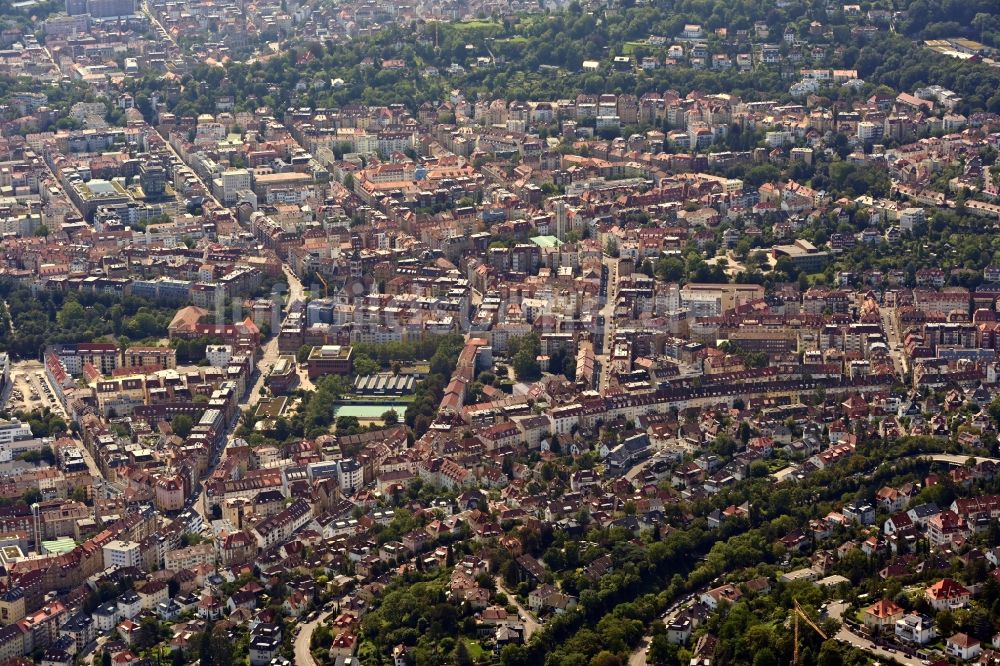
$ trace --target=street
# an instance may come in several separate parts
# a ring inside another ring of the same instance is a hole
[[[311,638],[314,630],[330,616],[333,612],[324,612],[311,622],[298,625],[299,629],[294,640],[294,653],[295,657],[294,662],[297,666],[315,666],[315,661],[311,655],[310,648]]]
[[[879,310],[883,331],[886,337],[889,353],[893,363],[895,373],[902,378],[905,378],[908,372],[907,360],[905,354],[902,349],[902,342],[899,331],[896,325],[895,309],[890,307],[882,306]]]
[[[205,192],[206,198],[212,201],[216,208],[224,208],[221,203],[212,192],[211,188],[195,170],[191,168],[191,172],[201,185]],[[172,155],[178,164],[186,165],[187,164],[181,157],[170,143],[167,137],[163,136],[159,129],[157,133],[163,140],[164,146]]]
[[[244,402],[244,411],[254,408],[260,400],[260,394],[267,376],[279,358],[277,331],[275,331],[271,339],[262,349],[262,355],[257,365],[258,369],[257,378]],[[289,286],[288,294],[283,310],[282,319],[289,312],[291,305],[297,301],[302,302],[304,298],[304,288],[301,282],[285,263],[282,268]]]
[[[611,372],[610,361],[615,330],[614,317],[614,312],[618,289],[618,270],[619,260],[606,255],[603,258],[603,264],[607,270],[607,285],[606,300],[604,305],[599,312],[599,316],[603,318],[604,324],[604,332],[600,347],[601,353],[595,356],[600,366],[600,376],[597,389],[602,393],[606,392],[610,383]]]
[[[289,291],[287,300],[285,306],[286,313],[293,302],[297,301],[303,301],[305,290],[303,284],[293,272],[288,264],[282,264],[282,270],[288,282]]]
[[[181,50],[179,45],[170,33],[164,27],[156,15],[150,8],[148,3],[143,2],[143,11],[150,20],[156,27],[164,39],[170,43],[177,51]]]
[[[641,639],[639,644],[631,654],[630,654],[628,662],[629,666],[645,666],[647,663],[647,651],[651,642],[651,636],[645,634]]]
[[[277,332],[275,331],[272,337],[262,349],[262,355],[258,362],[255,381],[245,397],[240,402],[240,414],[252,412],[259,402],[266,378],[278,359],[279,354]],[[289,311],[294,302],[304,300],[304,286],[287,264],[283,264],[282,268],[289,286],[287,298],[283,308],[282,319]],[[204,477],[208,478],[219,464],[225,459],[227,451],[234,441],[233,432],[238,425],[241,417],[237,417],[231,425],[226,435],[225,443],[217,461],[210,465]],[[200,483],[201,489],[194,503],[194,510],[201,515],[206,525],[210,524],[211,516],[208,510],[205,483]]]
[[[103,645],[109,640],[109,636],[99,636],[96,641],[84,647],[83,654],[85,654],[82,662],[88,666],[93,666],[96,657],[97,657],[101,654]]]

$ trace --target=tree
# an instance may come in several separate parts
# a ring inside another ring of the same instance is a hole
[[[102,666],[112,666],[112,656],[109,651],[105,650],[102,653],[101,662]]]
[[[199,666],[216,666],[213,657],[211,633],[212,625],[209,625],[201,635],[199,643]]]
[[[748,443],[751,435],[751,430],[750,425],[745,421],[741,421],[739,428],[739,436],[740,440],[744,443],[744,445]]]
[[[512,365],[519,380],[524,381],[531,381],[539,378],[542,374],[537,359],[541,351],[540,340],[536,333],[508,342],[512,354]]]
[[[321,623],[315,630],[310,640],[310,646],[314,649],[319,648],[328,649],[332,643],[333,639],[332,633],[327,625]]]
[[[507,645],[502,650],[500,656],[501,666],[528,666],[532,663],[524,647],[517,645]]]
[[[650,643],[649,656],[648,661],[654,665],[667,664],[672,664],[677,662],[677,656],[678,646],[670,642],[666,634],[661,634],[653,637]]]
[[[383,413],[381,417],[383,421],[386,426],[393,426],[399,423],[399,415],[394,409],[390,409]]]
[[[275,422],[273,434],[274,438],[275,439],[280,442],[284,441],[289,437],[290,433],[289,423],[287,419],[283,417],[279,417]]]
[[[360,423],[357,417],[351,416],[341,416],[336,419],[336,431],[338,435],[343,435],[356,434],[360,429]]]
[[[612,237],[608,239],[605,249],[605,254],[610,257],[614,258],[618,258],[620,255],[618,243],[616,239]]]
[[[620,657],[611,652],[605,650],[600,652],[591,659],[590,666],[621,666],[622,663]]]
[[[518,566],[514,560],[507,560],[501,567],[501,572],[506,586],[511,589],[519,583],[519,577]]]
[[[141,646],[150,647],[156,644],[159,640],[159,620],[154,616],[148,616],[141,619],[140,623],[139,640]]]
[[[1000,398],[995,398],[988,406],[987,410],[994,423],[1000,426]]]
[[[531,381],[539,378],[541,374],[541,369],[536,357],[525,351],[523,351],[514,357],[513,362],[515,373],[518,379],[524,381]]]
[[[233,666],[233,646],[223,631],[215,631],[213,626],[212,631],[207,631],[209,638],[210,662],[210,666]]]
[[[312,346],[304,344],[297,350],[296,359],[299,364],[302,364],[307,362],[312,349]]]
[[[190,433],[194,425],[193,420],[191,417],[185,414],[179,414],[174,416],[171,422],[171,426],[175,434],[184,440]]]
[[[365,376],[377,374],[381,369],[380,365],[366,354],[359,352],[354,355],[353,363],[354,373],[358,376]]]
[[[834,638],[826,641],[822,644],[820,653],[818,657],[818,666],[842,666],[844,662],[841,652],[841,646]]]
[[[59,325],[65,328],[73,328],[80,324],[84,319],[86,315],[86,311],[80,303],[70,300],[65,303],[59,311],[57,318]]]
[[[940,636],[951,636],[955,632],[957,624],[953,613],[948,610],[942,610],[936,614],[935,621]]]
[[[667,282],[680,282],[686,275],[686,269],[684,261],[680,258],[671,256],[663,258],[657,261],[655,269],[657,275],[663,280]]]
[[[772,650],[768,647],[764,647],[754,655],[753,666],[778,666],[778,660]]]
[[[454,664],[457,666],[472,666],[473,662],[472,658],[466,645],[464,640],[459,639],[456,643],[453,655]]]

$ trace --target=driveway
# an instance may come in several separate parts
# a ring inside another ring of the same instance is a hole
[[[529,640],[531,636],[543,627],[531,614],[528,610],[521,605],[516,596],[504,587],[502,578],[498,576],[496,580],[497,589],[508,597],[509,602],[516,607],[523,623],[524,627],[524,637],[525,641]]]
[[[841,628],[836,635],[835,639],[863,650],[874,656],[884,659],[893,660],[907,666],[921,666],[924,662],[919,658],[906,656],[900,651],[891,652],[880,646],[873,646],[871,640],[856,633],[846,624],[842,624]],[[848,605],[844,603],[832,603],[829,607],[829,616],[842,622],[843,613]]]
[[[920,457],[927,457],[938,462],[945,462],[957,465],[964,465],[970,458],[974,458],[977,464],[987,461],[1000,465],[1000,459],[988,457],[950,454],[935,454],[927,456],[917,456]]]
[[[651,635],[644,635],[639,644],[630,655],[629,660],[629,666],[644,666],[647,664],[646,651],[650,644],[652,639]],[[662,621],[666,625],[674,621],[680,613],[691,605],[691,599],[687,599],[676,602],[668,608],[666,614],[657,621]]]
[[[925,458],[937,462],[943,462],[958,466],[962,466],[972,457],[977,464],[987,461],[1000,465],[1000,459],[988,457],[957,454],[919,454],[906,456],[892,460],[886,460],[885,463],[890,463],[900,460],[910,460],[920,458]],[[776,482],[780,482],[784,480],[793,473],[797,472],[800,466],[798,463],[794,463],[783,469],[770,475]]]

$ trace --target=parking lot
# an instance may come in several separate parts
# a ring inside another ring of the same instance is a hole
[[[63,410],[53,390],[45,376],[42,364],[36,361],[25,361],[13,365],[11,369],[11,386],[4,409],[13,412],[23,411],[28,412],[46,407],[55,412],[63,414]]]

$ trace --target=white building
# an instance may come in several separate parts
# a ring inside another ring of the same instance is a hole
[[[860,121],[857,126],[857,138],[864,142],[879,140],[883,137],[884,128],[882,124],[869,121]]]
[[[597,117],[596,125],[596,129],[600,130],[603,129],[617,129],[621,127],[620,117],[616,115],[603,115]]]
[[[338,484],[343,491],[352,492],[359,488],[363,485],[363,467],[356,461],[352,459],[345,459],[338,463],[337,470]]]
[[[223,368],[227,368],[233,355],[233,348],[228,345],[206,345],[206,359],[212,367]]]
[[[93,611],[92,616],[97,631],[106,632],[113,630],[121,618],[116,601],[112,600],[103,604]]]
[[[803,97],[818,91],[820,87],[820,83],[817,79],[805,78],[800,81],[790,86],[789,93],[794,97]]]
[[[143,608],[142,600],[134,590],[129,590],[118,597],[117,601],[118,611],[121,618],[132,619],[136,617],[142,612]]]
[[[29,425],[15,419],[10,421],[0,421],[0,463],[9,462],[13,459],[13,443],[17,441],[29,440],[32,439],[32,433]]]
[[[282,511],[266,518],[253,528],[253,534],[260,550],[265,550],[277,544],[284,543],[298,530],[312,520],[311,506],[305,501],[300,499],[295,501]]]
[[[916,224],[922,224],[925,220],[925,213],[923,208],[915,207],[908,207],[899,212],[899,216],[900,228],[904,231],[912,231]]]
[[[703,27],[699,24],[686,24],[683,29],[682,36],[685,39],[702,39],[704,35]]]
[[[252,180],[250,172],[246,169],[228,169],[222,173],[221,182],[222,202],[227,205],[235,202],[239,191],[251,189],[252,185]]]
[[[770,131],[765,134],[765,141],[768,146],[774,148],[793,143],[794,141],[794,135],[789,131]]]
[[[120,567],[138,567],[141,563],[141,559],[139,543],[130,541],[115,540],[108,543],[103,547],[105,567],[110,567],[116,565]]]
[[[193,569],[198,566],[207,564],[211,565],[215,565],[215,549],[212,543],[204,543],[169,551],[165,553],[165,561],[164,568],[176,571],[184,569]]]
[[[32,433],[29,425],[21,422],[16,419],[8,421],[0,421],[0,444],[8,444],[17,440],[28,439],[32,438]]]
[[[982,652],[981,644],[979,640],[964,633],[959,633],[954,635],[946,641],[946,653],[949,655],[958,659],[967,661],[979,656]]]
[[[925,615],[914,611],[897,620],[895,624],[895,635],[903,641],[922,645],[928,643],[936,637],[936,632],[933,620],[929,617]]]

